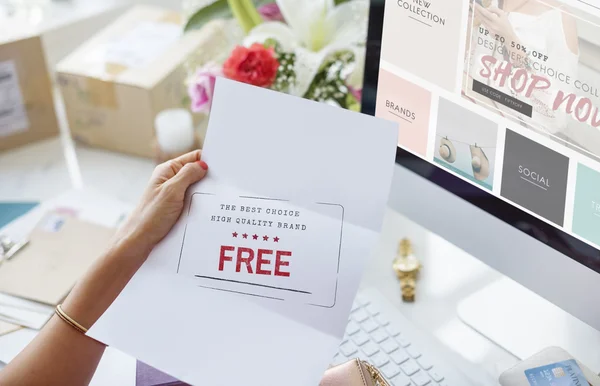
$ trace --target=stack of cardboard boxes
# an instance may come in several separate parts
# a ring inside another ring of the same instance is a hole
[[[189,107],[185,82],[188,73],[185,64],[188,57],[226,34],[221,22],[215,21],[202,30],[183,34],[183,19],[179,13],[151,6],[136,6],[92,37],[56,65],[57,82],[63,98],[68,125],[72,136],[81,143],[138,156],[151,157],[155,154],[154,143],[154,118],[163,109]],[[52,100],[52,89],[39,36],[34,36],[0,44],[0,150],[55,135],[59,132]]]
[[[0,41],[0,151],[23,145],[38,140],[57,135],[59,131],[54,107],[51,82],[47,69],[46,62],[40,36],[23,34],[5,38]]]

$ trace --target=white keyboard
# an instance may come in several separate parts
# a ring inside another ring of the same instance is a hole
[[[393,386],[463,386],[471,384],[445,361],[436,357],[438,350],[429,343],[410,321],[406,318],[375,289],[360,290],[354,302],[344,338],[341,344],[332,364],[337,365],[357,357],[375,365]]]

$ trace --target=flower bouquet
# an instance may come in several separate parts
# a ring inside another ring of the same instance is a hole
[[[192,111],[209,114],[216,77],[222,76],[238,81],[353,110],[360,110],[360,105],[369,3],[365,0],[278,0],[268,3],[249,0],[219,0],[192,13],[186,26],[186,30],[202,28],[209,21],[217,18],[234,20],[228,26],[228,36],[233,36],[237,41],[229,47],[223,43],[223,51],[213,57],[191,63],[188,88]]]

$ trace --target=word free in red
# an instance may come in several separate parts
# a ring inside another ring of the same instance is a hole
[[[244,271],[251,274],[290,277],[290,271],[283,271],[282,268],[289,267],[290,262],[284,259],[292,256],[292,252],[288,251],[284,251],[267,249],[257,249],[256,251],[252,248],[222,245],[220,249],[219,264],[219,271],[225,271],[228,265],[233,269],[234,258],[235,260],[235,272],[240,272]],[[230,261],[232,264],[225,264]]]

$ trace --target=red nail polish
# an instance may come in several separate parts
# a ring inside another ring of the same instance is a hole
[[[203,170],[208,170],[208,165],[203,161],[197,161]]]

